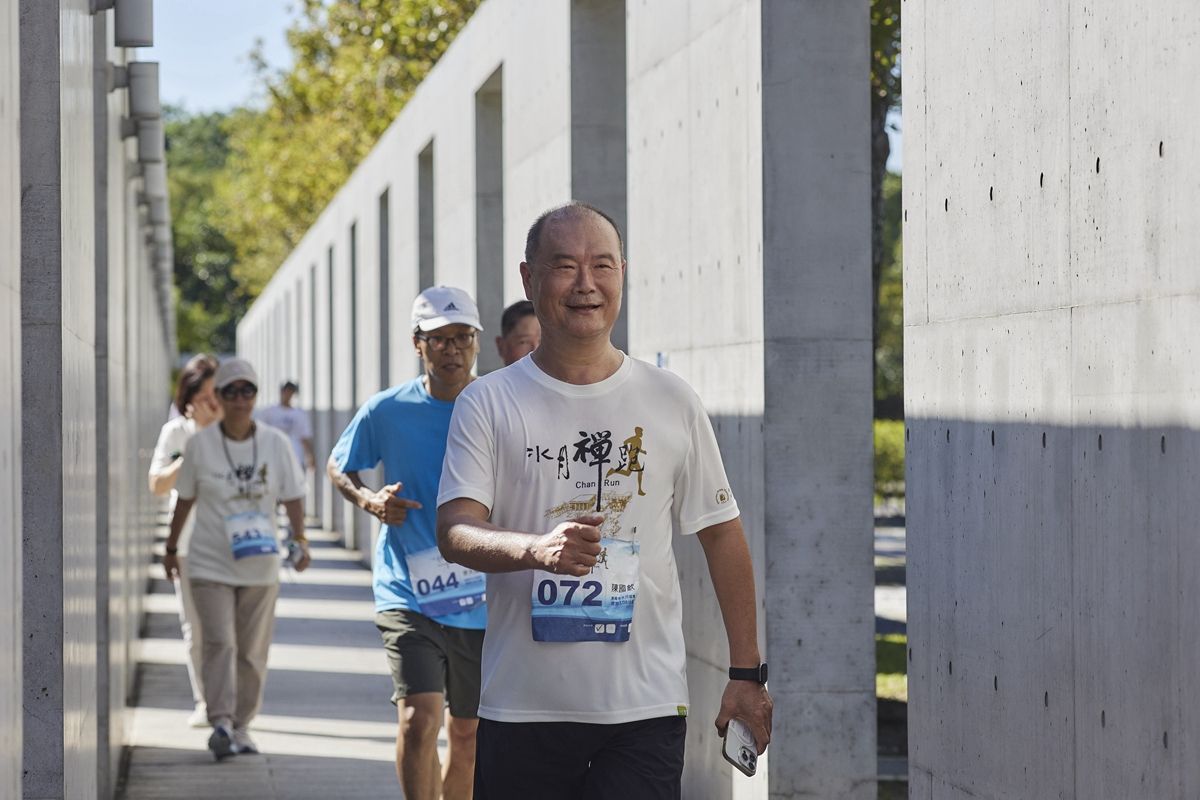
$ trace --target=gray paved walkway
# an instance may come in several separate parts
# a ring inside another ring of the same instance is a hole
[[[370,572],[357,563],[355,555],[338,547],[331,535],[309,530],[315,562],[306,573],[283,577],[263,710],[251,730],[263,753],[216,763],[206,749],[208,731],[189,728],[190,695],[173,595],[157,564],[153,565],[144,636],[140,643],[138,704],[132,712],[129,767],[121,798],[128,800],[186,799],[191,798],[309,800],[336,798],[397,798],[401,796],[394,770],[395,711],[387,699],[392,688],[373,618]]]

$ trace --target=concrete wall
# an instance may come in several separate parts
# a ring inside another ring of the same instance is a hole
[[[19,100],[18,8],[16,0],[0,0],[0,797],[19,797],[21,781],[22,719],[21,704],[22,662],[20,644],[22,638],[21,569],[21,361],[20,242],[21,214]]]
[[[997,16],[967,4],[911,0],[905,4],[905,272],[911,796],[915,798],[1106,797],[1193,797],[1200,793],[1200,772],[1192,755],[1200,738],[1200,718],[1190,701],[1198,689],[1194,519],[1200,514],[1200,372],[1196,369],[1200,274],[1194,262],[1200,234],[1190,219],[1200,198],[1194,137],[1200,21],[1191,5],[1177,0],[1147,5],[1012,2]]]
[[[702,551],[694,540],[679,544],[693,710],[684,796],[874,797],[875,764],[870,489],[871,360],[867,113],[865,16],[853,3],[726,2],[629,5],[629,335],[632,354],[679,372],[701,393],[711,414],[752,545],[762,601],[760,611],[775,700],[775,738],[767,774],[751,784],[726,767],[712,725],[725,681],[728,649]]]
[[[7,562],[20,567],[19,580],[4,580],[3,613],[19,611],[20,626],[4,626],[5,635],[18,636],[5,651],[20,659],[21,670],[4,670],[0,714],[23,708],[19,722],[7,723],[0,794],[29,798],[91,798],[111,795],[113,775],[123,742],[123,710],[132,679],[131,645],[153,528],[143,476],[162,414],[169,362],[169,320],[144,241],[135,198],[138,186],[126,178],[129,156],[117,130],[125,95],[108,95],[104,68],[109,59],[122,64],[125,54],[112,47],[107,15],[92,16],[87,0],[53,3],[19,2],[19,45],[7,23],[14,4],[6,3],[0,31],[16,70],[4,70],[6,88],[19,85],[19,96],[0,93],[0,117],[7,125],[6,198],[19,169],[20,207],[0,204],[0,220],[20,227],[4,241],[19,252],[11,276],[20,283],[1,283],[16,313],[2,316],[14,327],[4,346],[20,351],[20,378],[4,382],[19,396],[0,441],[5,480],[19,480],[21,503],[2,503],[14,524],[0,529],[1,542],[20,526],[21,542]],[[19,129],[11,136],[19,108]]]
[[[871,338],[867,44],[865,4],[731,0],[625,3],[618,0],[488,1],[474,17],[396,121],[282,267],[239,326],[239,347],[271,381],[298,368],[278,335],[277,314],[292,314],[287,292],[334,249],[335,286],[318,279],[315,319],[317,371],[304,403],[316,402],[321,459],[353,407],[380,386],[378,330],[389,331],[389,375],[394,384],[415,374],[407,313],[431,251],[435,279],[479,292],[486,323],[522,294],[517,271],[527,227],[540,212],[573,196],[608,209],[627,230],[629,267],[626,315],[615,338],[635,356],[672,368],[697,388],[710,410],[750,537],[761,599],[762,637],[774,677],[776,743],[757,780],[743,780],[721,758],[712,726],[729,657],[702,552],[694,539],[678,542],[693,704],[684,793],[686,797],[873,797],[875,776],[871,515]],[[389,319],[381,320],[372,292],[380,291],[377,209],[386,190],[389,213]],[[356,317],[351,321],[344,244],[351,224],[359,235]],[[345,528],[350,541],[367,542],[347,512],[324,515]],[[350,391],[351,363],[358,365],[354,396]]]

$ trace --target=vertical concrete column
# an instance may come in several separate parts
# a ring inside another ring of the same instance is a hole
[[[684,793],[688,797],[875,797],[875,759],[871,443],[871,344],[869,167],[866,3],[740,0],[696,5],[680,1],[628,5],[630,351],[680,374],[699,392],[709,411],[749,537],[760,597],[759,620],[775,705],[775,741],[758,778],[748,782],[723,762],[711,723],[727,678],[728,649],[702,551],[692,540],[678,543],[692,709]]]
[[[875,798],[876,744],[872,482],[873,358],[870,247],[868,29],[865,3],[765,0],[762,4],[762,228],[764,351],[765,602],[767,639],[776,705],[775,737],[784,745],[771,761],[770,796]]]
[[[478,360],[478,373],[483,374],[502,367],[503,363],[491,340],[499,335],[504,304],[504,287],[503,120],[503,67],[496,70],[475,93],[475,175],[476,299],[485,333],[481,339]]]
[[[20,7],[21,242],[23,577],[23,794],[32,798],[90,797],[96,795],[96,593],[95,282],[93,91],[93,22],[86,0],[56,3],[21,0]]]
[[[626,118],[626,13],[624,0],[571,0],[570,12],[571,142],[571,191],[573,199],[593,204],[611,215],[622,231],[626,230],[627,189]],[[622,309],[613,333],[614,344],[623,351],[628,349],[627,304]]]
[[[22,532],[21,345],[21,223],[22,217],[20,171],[19,81],[18,4],[11,2],[0,3],[0,797],[20,797],[22,738]]]

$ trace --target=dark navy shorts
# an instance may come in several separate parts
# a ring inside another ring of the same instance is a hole
[[[674,716],[616,724],[557,722],[505,723],[481,718],[478,729],[474,790],[474,800],[661,800],[680,800],[686,729],[686,718]]]

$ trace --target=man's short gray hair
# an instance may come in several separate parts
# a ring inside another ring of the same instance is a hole
[[[612,227],[618,238],[619,249],[618,258],[624,259],[622,234],[616,222],[609,214],[590,204],[579,201],[571,201],[550,209],[541,214],[529,229],[526,240],[525,253],[525,259],[526,263],[532,263],[540,245],[541,234],[546,222],[553,220],[573,218],[589,212],[603,219]]]

